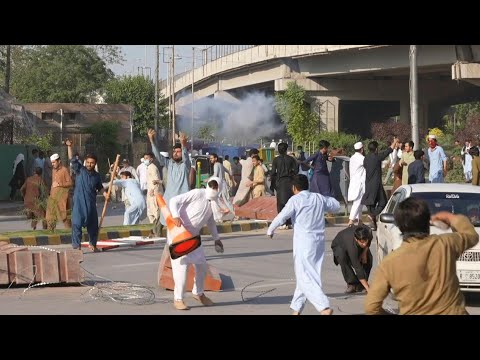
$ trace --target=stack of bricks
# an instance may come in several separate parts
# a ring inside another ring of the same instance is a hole
[[[239,217],[262,220],[273,220],[276,216],[278,214],[277,209],[277,204],[276,197],[272,196],[263,196],[261,197],[255,198],[249,201],[244,205],[240,207],[236,206],[235,209],[235,215]]]
[[[85,274],[80,264],[83,260],[83,252],[80,250],[74,250],[50,251],[46,249],[31,247],[19,246],[5,242],[0,242],[0,285],[4,285],[13,283],[18,284],[23,284],[46,283],[50,284],[61,283],[78,283],[84,281]]]

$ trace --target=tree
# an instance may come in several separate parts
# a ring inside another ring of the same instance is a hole
[[[306,92],[303,87],[292,81],[288,83],[287,88],[283,93],[276,93],[276,109],[280,116],[282,121],[286,124],[287,132],[292,138],[294,142],[298,144],[314,140],[315,136],[319,131],[319,117],[310,108],[306,100]]]
[[[134,137],[146,137],[148,129],[154,127],[155,103],[155,87],[153,81],[149,80],[142,76],[124,76],[110,80],[105,87],[105,101],[108,103],[119,103],[128,104],[134,107],[133,122]],[[161,96],[159,103],[159,128],[168,128],[168,118],[166,115],[167,111],[165,102]]]
[[[108,64],[122,64],[125,60],[124,54],[120,45],[90,45],[88,46],[95,50],[99,57],[103,60]]]
[[[86,132],[93,134],[87,143],[94,146],[98,162],[100,173],[106,173],[108,169],[108,158],[115,159],[116,154],[120,153],[121,147],[118,141],[118,137],[120,129],[120,124],[116,121],[102,121],[98,122],[86,129]]]
[[[206,125],[198,129],[197,137],[202,140],[207,142],[215,140],[214,127],[210,125]]]
[[[47,46],[36,46],[22,49],[21,57],[16,62],[12,79],[12,95],[16,96],[19,101],[26,102],[57,102],[82,103],[87,102],[90,95],[102,89],[106,82],[113,77],[113,72],[107,68],[106,63],[97,54],[94,49],[80,45],[49,45]]]

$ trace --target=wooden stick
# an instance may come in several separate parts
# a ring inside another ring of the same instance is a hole
[[[100,232],[101,226],[102,226],[107,207],[108,203],[108,200],[110,197],[113,181],[115,177],[116,170],[117,170],[120,159],[120,154],[117,154],[110,180],[109,186],[107,192],[107,197],[105,200],[105,202],[98,228],[98,235]]]

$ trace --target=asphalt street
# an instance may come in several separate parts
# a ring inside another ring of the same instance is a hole
[[[39,286],[28,289],[24,286],[11,288],[0,288],[0,314],[70,314],[183,315],[291,315],[289,306],[295,287],[292,253],[292,238],[293,230],[279,230],[272,240],[265,235],[265,229],[250,232],[234,233],[223,236],[225,250],[224,254],[217,254],[209,237],[205,237],[203,241],[208,262],[220,272],[222,280],[222,292],[206,292],[208,296],[215,302],[215,306],[205,307],[193,299],[190,293],[186,294],[185,301],[192,309],[188,311],[180,311],[173,308],[173,292],[159,288],[157,284],[157,271],[164,244],[110,250],[102,253],[92,253],[85,250],[84,261],[81,266],[86,270],[87,279],[83,285],[71,286]],[[326,234],[327,238],[326,251],[322,272],[324,291],[328,296],[335,315],[359,315],[364,313],[363,308],[365,294],[345,295],[344,291],[346,287],[339,268],[334,265],[330,245],[334,236],[343,226],[327,227]],[[468,296],[468,311],[472,314],[480,314],[480,303],[479,296]],[[308,301],[303,314],[308,315],[319,314]],[[383,305],[395,313],[396,303],[389,298]],[[117,295],[109,299],[106,291],[116,287]],[[136,297],[136,305],[132,304],[128,297]],[[130,285],[126,288],[118,289],[125,282]],[[139,285],[135,291],[131,290],[133,284]],[[375,275],[375,262],[372,274],[373,280]],[[372,250],[375,259],[375,246]]]

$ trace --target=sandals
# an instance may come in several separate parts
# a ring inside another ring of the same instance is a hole
[[[93,252],[99,252],[101,251],[98,247],[91,245],[89,245],[88,248]]]
[[[218,253],[223,253],[224,251],[223,245],[221,241],[219,240],[215,240],[215,251]]]

